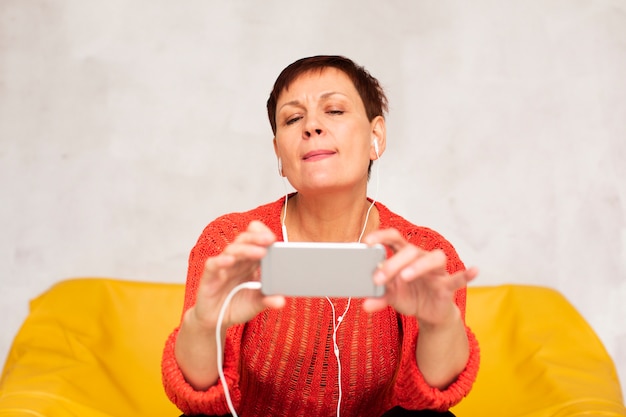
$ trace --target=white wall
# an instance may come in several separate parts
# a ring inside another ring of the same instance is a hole
[[[439,230],[455,245],[466,263],[478,265],[483,272],[476,284],[526,283],[556,287],[580,310],[601,337],[626,381],[626,50],[626,3],[622,0],[410,1],[319,0],[315,2],[163,1],[2,0],[0,8],[0,358],[4,357],[33,297],[61,279],[79,276],[106,276],[142,280],[184,282],[188,252],[205,224],[223,212],[247,209],[279,197],[284,190],[276,169],[264,104],[273,82],[281,68],[299,57],[321,53],[344,54],[365,65],[386,86],[391,102],[388,151],[382,159],[380,200],[413,221]]]

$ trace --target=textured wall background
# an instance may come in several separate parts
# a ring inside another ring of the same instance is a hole
[[[320,0],[315,2],[161,1],[1,0],[0,9],[0,358],[4,358],[14,335],[27,313],[28,301],[59,280],[79,276],[109,276],[129,279],[184,282],[188,253],[205,224],[221,213],[247,209],[280,197],[285,188],[278,177],[264,105],[274,79],[282,67],[302,56],[321,53],[344,54],[366,66],[385,86],[391,101],[387,152],[382,159],[379,199],[407,218],[442,232],[456,247],[466,263],[480,266],[482,273],[475,285],[510,283],[538,284],[558,288],[583,314],[601,337],[626,382],[626,41],[626,3],[622,0],[402,1]]]

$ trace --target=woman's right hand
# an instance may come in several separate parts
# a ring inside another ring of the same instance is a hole
[[[229,244],[221,254],[207,259],[198,289],[196,303],[192,311],[196,320],[202,325],[215,329],[219,312],[226,298],[235,286],[247,281],[260,281],[260,261],[265,255],[269,246],[276,241],[276,237],[268,227],[259,221],[252,221],[244,232],[240,233],[231,244]],[[283,296],[264,296],[260,290],[241,289],[232,299],[227,308],[222,325],[222,331],[235,324],[246,323],[266,308],[280,308],[286,303]]]
[[[252,221],[246,230],[238,235],[232,243],[228,245],[222,253],[207,260],[197,291],[196,304],[186,311],[176,339],[175,354],[177,362],[186,380],[195,390],[205,390],[214,385],[218,379],[217,344],[216,332],[219,313],[225,300],[233,288],[245,281],[260,281],[260,261],[266,253],[269,246],[276,241],[275,235],[260,221]],[[266,308],[281,308],[285,303],[284,296],[264,296],[260,290],[242,289],[230,300],[220,329],[222,352],[224,347],[226,330],[233,325],[247,322]]]

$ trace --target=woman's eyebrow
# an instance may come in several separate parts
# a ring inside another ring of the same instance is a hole
[[[343,93],[336,91],[329,91],[331,92],[322,93],[324,94],[320,95],[320,99],[323,100],[330,98],[331,96],[338,95],[345,97],[347,97],[347,95]],[[288,106],[301,106],[301,102],[297,99],[284,103],[277,110],[279,113],[281,109]]]
[[[277,110],[277,114],[281,109],[288,106],[299,106],[301,105],[299,100],[296,99],[285,103],[280,106]]]
[[[332,96],[336,95],[340,95],[344,97],[348,97],[345,94],[337,91],[332,91],[323,94],[319,97],[322,99],[326,99]]]

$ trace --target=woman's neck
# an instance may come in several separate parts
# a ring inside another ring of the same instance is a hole
[[[379,223],[378,210],[373,206],[368,216],[371,203],[364,194],[359,196],[349,195],[343,195],[339,197],[332,195],[310,198],[300,193],[296,193],[289,199],[286,214],[285,225],[288,231],[290,241],[348,242],[359,242],[360,236],[378,228]]]

